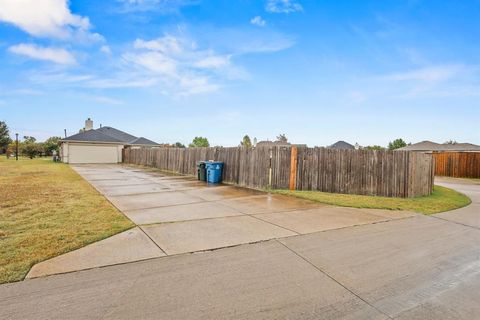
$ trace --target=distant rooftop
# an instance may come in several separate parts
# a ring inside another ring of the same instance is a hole
[[[441,144],[426,140],[427,141],[423,141],[413,144],[409,145],[405,147],[397,149],[395,150],[408,151],[480,151],[480,146],[475,144],[467,143],[460,143],[446,144],[448,143]]]
[[[265,140],[267,141],[261,141],[257,142],[256,146],[287,146],[291,145],[290,143],[281,141],[271,141]]]
[[[332,149],[353,150],[354,148],[355,150],[355,146],[348,143],[344,141],[337,141],[337,142],[327,147],[327,148]]]

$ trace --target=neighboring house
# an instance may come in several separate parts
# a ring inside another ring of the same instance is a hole
[[[467,143],[440,144],[430,141],[423,141],[418,143],[412,144],[395,150],[406,151],[431,152],[480,152],[480,146],[475,144]]]
[[[302,147],[307,147],[307,145],[305,144],[292,144],[288,142],[278,141],[271,141],[265,140],[267,141],[260,141],[258,142],[253,146],[257,147],[261,147],[278,146],[287,147],[291,146]]]
[[[123,148],[128,147],[134,148],[139,147],[159,147],[157,143],[142,137],[137,137],[117,129],[110,127],[101,127],[97,129],[93,129],[93,122],[90,118],[85,121],[85,128],[79,133],[60,140],[61,147],[60,152],[60,156],[63,162],[68,163],[117,163],[122,162],[122,152]]]
[[[260,141],[255,144],[256,147],[276,146],[290,146],[291,144],[287,142],[279,141],[271,141],[265,140],[267,141]]]
[[[337,142],[327,147],[327,148],[332,149],[350,150],[355,150],[355,146],[348,143],[344,141],[337,141]]]

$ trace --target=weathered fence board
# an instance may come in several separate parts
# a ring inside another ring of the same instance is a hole
[[[338,193],[395,197],[410,197],[430,194],[433,189],[434,168],[432,155],[405,151],[338,150],[333,149],[297,147],[296,152],[292,152],[292,147],[276,146],[252,148],[235,147],[229,148],[145,148],[124,150],[124,162],[156,167],[163,170],[196,176],[197,170],[196,165],[198,161],[212,160],[224,162],[223,181],[251,188],[261,188],[311,190]]]
[[[433,185],[432,164],[432,159],[430,155],[397,151],[336,150],[321,148],[299,148],[297,157],[296,190],[317,190],[326,192],[367,195],[381,195],[391,197],[409,197],[420,195],[430,194]]]
[[[440,153],[433,153],[435,160],[435,175],[444,176],[456,177],[473,178],[480,178],[480,152],[442,152]]]

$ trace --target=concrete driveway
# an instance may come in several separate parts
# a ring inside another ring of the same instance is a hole
[[[136,262],[34,279],[0,286],[0,308],[3,319],[272,319],[480,319],[480,231],[472,222],[480,213],[477,209],[480,202],[480,185],[463,185],[474,202],[469,207],[433,216],[416,215],[400,219],[292,236],[216,250],[168,256]],[[455,221],[455,212],[463,215],[463,222]],[[441,181],[455,187],[459,184],[455,180]]]
[[[79,165],[72,167],[78,172],[130,219],[137,224],[136,228],[80,249],[35,265],[26,277],[30,278],[81,270],[178,254],[209,250],[327,230],[380,222],[407,217],[415,214],[407,212],[332,207],[309,201],[281,195],[274,195],[254,190],[224,185],[208,185],[191,177],[167,175],[154,170],[145,170],[132,167],[116,165]]]

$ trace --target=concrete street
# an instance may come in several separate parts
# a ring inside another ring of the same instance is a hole
[[[278,207],[259,200],[264,195],[247,195],[248,204],[230,205],[239,199],[220,200],[221,204],[242,212],[228,211],[226,216],[197,220],[202,213],[210,215],[209,204],[219,193],[214,192],[209,202],[191,201],[206,191],[191,186],[195,181],[183,182],[185,189],[195,190],[186,207],[199,203],[205,207],[195,211],[194,220],[152,224],[151,230],[141,224],[136,232],[149,235],[158,250],[146,251],[146,260],[32,279],[0,286],[0,314],[2,319],[364,319],[480,319],[480,234],[479,225],[480,185],[452,179],[441,179],[441,183],[464,192],[472,198],[474,204],[461,209],[432,216],[412,215],[351,224],[343,227],[333,226],[325,212],[330,227],[316,230],[321,225],[312,213],[323,208],[301,204],[287,204],[288,210],[277,213]],[[129,207],[141,221],[177,215],[162,211],[151,216],[140,210],[150,210],[151,206],[139,207],[141,202],[156,201],[142,194],[140,203],[118,198],[116,205]],[[213,249],[221,237],[207,221],[220,219],[217,225],[228,230],[239,242],[232,247]],[[257,227],[262,237],[253,238],[255,243],[240,243],[252,240],[247,232],[253,225],[236,219],[256,219],[277,227]],[[192,237],[205,240],[199,244],[195,241],[179,240],[174,235],[187,236],[191,230]],[[166,199],[174,206],[185,197],[175,196]],[[250,216],[265,215],[261,220]],[[369,212],[355,212],[363,216]],[[175,225],[190,224],[186,227]],[[171,224],[173,229],[164,227]]]

